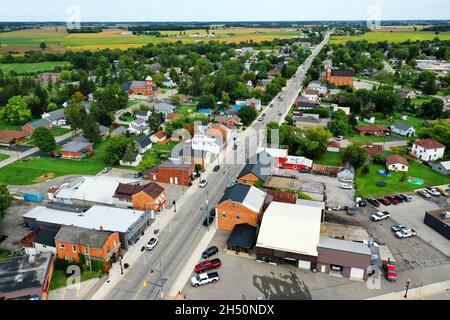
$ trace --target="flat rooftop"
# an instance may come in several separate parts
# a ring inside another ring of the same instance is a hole
[[[320,232],[321,236],[332,238],[339,237],[343,236],[345,240],[360,241],[369,240],[369,235],[366,230],[366,229],[358,226],[338,224],[326,222],[321,224],[321,228]]]
[[[427,211],[428,213],[436,218],[441,221],[447,224],[447,226],[450,226],[450,218],[445,219],[443,215],[444,212],[450,212],[450,207],[446,207],[448,208],[436,209],[438,210]]]

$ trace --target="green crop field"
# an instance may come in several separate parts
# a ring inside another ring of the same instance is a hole
[[[330,40],[331,43],[344,43],[348,41],[357,41],[366,40],[369,42],[374,42],[385,41],[397,43],[407,41],[407,40],[416,41],[432,40],[437,37],[442,40],[450,40],[450,32],[443,32],[437,35],[433,32],[426,32],[420,31],[416,32],[412,31],[401,31],[397,32],[368,32],[363,35],[355,36],[332,36]]]
[[[30,63],[20,63],[4,64],[0,64],[0,68],[3,72],[14,71],[19,74],[31,73],[46,72],[53,71],[56,67],[60,66],[61,67],[70,65],[70,63],[65,61],[60,62],[52,62]]]

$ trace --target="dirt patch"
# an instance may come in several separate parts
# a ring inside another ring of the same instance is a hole
[[[55,174],[51,172],[49,173],[47,173],[38,177],[33,180],[33,183],[39,183],[47,180],[52,179],[55,177]]]

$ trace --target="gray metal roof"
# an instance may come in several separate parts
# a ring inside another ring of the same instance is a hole
[[[396,123],[391,126],[392,127],[394,127],[400,130],[405,131],[409,130],[410,128],[414,129],[414,127],[408,124],[404,123]]]
[[[140,148],[144,148],[151,144],[153,144],[152,143],[148,136],[144,135],[138,137],[134,140],[142,147]]]
[[[162,102],[160,103],[156,103],[152,104],[152,106],[156,111],[161,112],[174,112],[174,111],[177,107],[168,103]]]
[[[336,250],[349,252],[367,255],[371,255],[371,251],[367,244],[351,241],[346,240],[336,239],[325,237],[320,237],[319,243],[318,247],[331,249]]]
[[[41,119],[36,121],[28,123],[31,127],[36,128],[50,125],[52,122],[50,120],[46,119]]]
[[[62,151],[73,152],[78,152],[88,147],[93,145],[92,143],[88,142],[71,141],[66,144],[62,146]]]
[[[46,118],[50,120],[51,121],[55,121],[66,118],[65,117],[65,109],[63,108],[46,113],[49,115]]]
[[[66,242],[76,244],[87,246],[88,245],[93,248],[102,248],[104,244],[112,233],[104,231],[100,231],[93,229],[82,228],[73,226],[63,226],[58,233],[55,238],[56,241]]]
[[[246,184],[235,184],[235,185],[226,189],[224,194],[219,202],[220,203],[221,203],[225,201],[230,200],[234,202],[238,202],[242,203],[246,197],[251,188],[251,186]]]

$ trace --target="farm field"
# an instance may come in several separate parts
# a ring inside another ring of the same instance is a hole
[[[432,40],[436,37],[442,40],[450,40],[450,32],[443,32],[437,35],[433,32],[413,31],[399,31],[385,32],[382,31],[378,32],[368,32],[363,35],[355,36],[332,36],[330,39],[330,43],[344,43],[348,41],[358,41],[365,40],[369,42],[374,42],[385,41],[397,43],[399,42],[403,42],[407,40],[416,41]]]
[[[166,37],[161,37],[142,35],[136,35],[122,34],[127,30],[115,29],[106,29],[102,32],[89,34],[67,34],[64,27],[47,27],[47,28],[23,30],[0,34],[0,51],[5,52],[11,51],[19,53],[23,53],[28,50],[40,50],[39,44],[44,41],[48,47],[47,52],[61,52],[67,50],[98,50],[107,48],[114,49],[125,49],[133,47],[139,47],[150,43],[173,42],[179,41],[186,42],[193,42],[201,40],[206,41],[223,41],[229,43],[235,43],[252,40],[256,42],[278,38],[292,38],[301,36],[300,31],[289,31],[277,28],[238,28],[218,29],[210,30],[211,33],[215,33],[216,37],[208,38],[191,37],[190,35],[197,33],[205,34],[207,30],[186,30],[186,34],[180,35],[178,31],[161,31],[161,35],[166,35]]]
[[[0,68],[3,72],[14,71],[19,74],[45,72],[53,71],[57,67],[62,67],[70,65],[70,63],[65,61],[60,62],[51,62],[29,63],[20,63],[4,64],[0,64]]]
[[[410,192],[421,187],[409,183],[405,181],[401,182],[400,180],[403,174],[399,172],[392,172],[392,177],[384,177],[378,174],[378,170],[385,169],[385,166],[372,164],[369,166],[370,172],[365,176],[361,174],[361,169],[358,170],[356,177],[356,188],[358,196],[367,197],[375,197],[404,192]],[[450,178],[438,173],[416,161],[408,159],[409,165],[409,170],[406,174],[407,177],[414,177],[424,179],[426,186],[430,186],[441,185],[450,183]],[[380,187],[375,184],[380,181],[386,182],[386,187]]]

